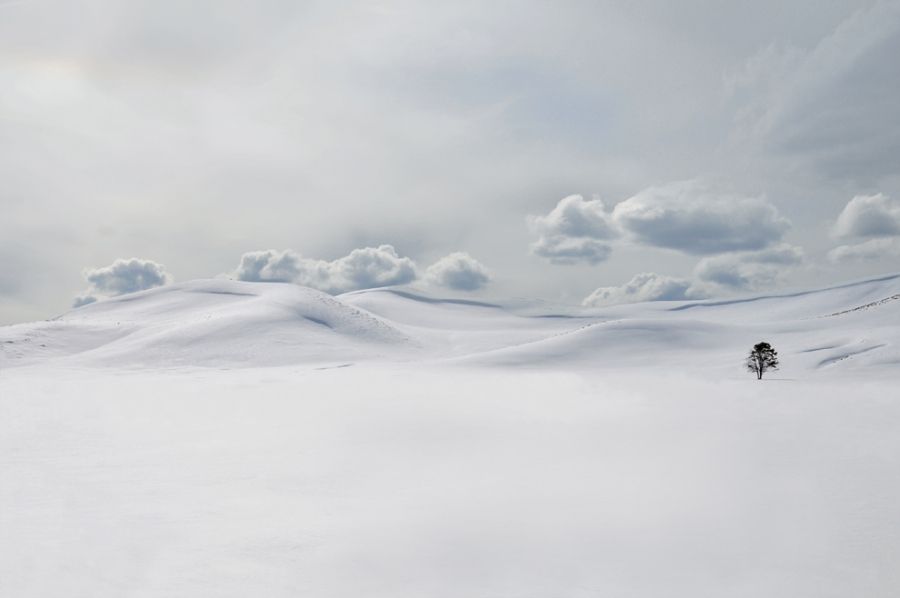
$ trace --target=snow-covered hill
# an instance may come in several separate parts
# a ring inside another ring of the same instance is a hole
[[[204,280],[184,283],[123,296],[81,307],[53,320],[0,328],[0,344],[3,348],[3,366],[51,362],[69,365],[84,365],[162,367],[179,366],[248,367],[380,358],[385,355],[397,358],[417,346],[416,341],[380,318],[318,291],[288,284]]]
[[[645,303],[593,309],[520,301],[487,302],[442,298],[419,291],[390,288],[360,291],[335,297],[296,285],[212,280],[189,282],[111,299],[76,309],[54,320],[0,328],[0,367],[33,364],[158,367],[189,366],[224,368],[287,365],[329,366],[370,362],[413,362],[567,368],[669,367],[702,369],[722,374],[738,370],[744,353],[757,340],[768,340],[781,352],[785,376],[835,369],[878,367],[894,369],[900,364],[900,276],[890,276],[822,289],[719,301]]]
[[[185,283],[92,304],[49,321],[0,329],[0,597],[194,597],[440,598],[446,596],[716,598],[895,598],[900,587],[900,276],[824,289],[723,301],[635,304],[592,310],[523,300],[486,302],[450,299],[411,289],[374,289],[334,297],[291,285],[210,280]],[[750,344],[765,339],[780,351],[784,368],[759,382],[741,369]]]

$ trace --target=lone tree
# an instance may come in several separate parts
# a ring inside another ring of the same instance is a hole
[[[779,363],[777,353],[769,343],[765,342],[760,342],[754,345],[746,361],[747,369],[757,375],[757,379],[761,380],[765,372],[769,370],[777,370]]]

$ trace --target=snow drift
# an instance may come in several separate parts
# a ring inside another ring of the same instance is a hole
[[[290,284],[209,280],[183,283],[114,298],[81,307],[53,320],[4,328],[0,334],[5,364],[34,363],[47,359],[71,365],[95,365],[253,367],[378,357],[387,351],[395,358],[416,344],[414,340],[377,316],[344,303],[325,293]]]
[[[0,595],[20,597],[265,597],[404,598],[474,596],[571,597],[894,598],[900,585],[900,404],[897,348],[900,344],[900,280],[886,277],[832,288],[724,301],[637,304],[592,310],[527,301],[468,302],[392,287],[332,296],[287,284],[198,281],[129,295],[80,308],[52,321],[0,328]],[[760,382],[741,368],[751,344],[764,338],[780,351],[784,368]]]
[[[744,353],[758,340],[770,341],[782,355],[786,375],[837,368],[893,367],[900,363],[900,276],[894,275],[822,289],[718,301],[656,302],[592,309],[524,301],[490,302],[443,298],[408,289],[387,288],[359,291],[336,296],[286,283],[252,283],[222,280],[195,281],[118,297],[79,308],[53,320],[0,328],[0,367],[46,362],[73,365],[158,367],[189,366],[225,368],[308,364],[321,366],[369,362],[423,362],[473,365],[581,368],[640,367],[698,368],[723,372],[738,369]]]

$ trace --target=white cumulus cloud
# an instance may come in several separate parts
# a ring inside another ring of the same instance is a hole
[[[691,277],[681,278],[647,272],[638,274],[624,285],[598,288],[581,302],[586,306],[599,306],[634,302],[701,299],[740,291],[757,290],[775,285],[785,280],[792,269],[804,263],[804,253],[802,248],[783,244],[759,251],[749,252],[733,252],[701,259],[695,268]]]
[[[239,280],[257,282],[290,282],[335,294],[361,289],[409,283],[417,278],[416,264],[412,259],[400,256],[392,245],[354,249],[346,256],[331,261],[307,258],[291,250],[281,251],[271,250],[248,252],[243,255],[233,276]]]
[[[636,274],[629,282],[621,286],[603,287],[597,289],[582,301],[582,305],[589,307],[597,307],[617,304],[650,301],[668,301],[704,298],[705,294],[700,290],[696,289],[690,279],[672,277],[649,272]]]
[[[804,254],[801,248],[785,244],[759,251],[731,253],[702,259],[695,268],[694,275],[700,284],[707,283],[729,290],[756,290],[772,286],[784,280],[792,268],[802,263],[804,259]]]
[[[572,195],[561,199],[555,208],[545,215],[528,217],[530,230],[539,237],[531,246],[532,253],[558,264],[574,264],[580,262],[595,264],[606,260],[612,251],[607,241],[618,238],[618,232],[602,200],[596,197],[588,201],[580,195]]]
[[[163,265],[150,260],[135,258],[128,259],[117,259],[109,266],[85,269],[83,273],[84,277],[90,286],[83,294],[76,297],[73,303],[74,307],[78,307],[92,303],[100,299],[149,289],[165,285],[171,282],[172,278]]]
[[[725,252],[759,250],[779,242],[790,227],[790,222],[778,213],[776,207],[763,198],[716,192],[700,181],[692,180],[671,183],[646,189],[617,205],[613,211],[614,221],[637,242],[645,245],[673,249],[694,255],[711,255]]]
[[[888,237],[871,239],[861,243],[837,246],[828,253],[829,260],[835,263],[862,261],[873,261],[891,257],[900,257],[900,237]]]
[[[838,238],[867,238],[896,236],[900,235],[900,202],[893,200],[881,193],[873,195],[857,195],[850,200],[839,215],[833,231]]]
[[[463,252],[454,252],[442,258],[427,268],[426,273],[426,280],[433,284],[457,290],[471,291],[479,289],[489,283],[492,277],[488,269],[482,264],[467,253]]]
[[[834,263],[873,261],[900,256],[900,203],[883,194],[879,193],[872,195],[857,195],[850,200],[840,213],[832,229],[833,236],[850,242],[834,248],[828,254],[828,259]]]

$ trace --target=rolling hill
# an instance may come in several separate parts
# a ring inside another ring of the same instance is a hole
[[[634,304],[592,309],[523,300],[481,301],[438,296],[416,288],[381,288],[333,296],[291,285],[200,280],[101,301],[47,321],[0,327],[0,596],[217,597],[420,598],[424,596],[595,597],[600,596],[665,597],[894,598],[900,585],[900,356],[900,278],[895,275],[828,288],[715,301]],[[783,368],[759,382],[741,368],[749,346],[765,338],[781,352]]]
[[[821,289],[716,301],[658,302],[590,309],[525,301],[489,302],[440,297],[419,290],[388,288],[352,292],[336,297],[291,284],[205,280],[188,282],[110,299],[79,308],[52,320],[0,328],[0,368],[48,362],[71,366],[196,367],[228,368],[289,365],[322,366],[371,362],[421,362],[471,365],[580,368],[644,367],[699,368],[724,374],[739,367],[743,354],[756,340],[770,340],[781,353],[785,375],[805,375],[810,372],[875,367],[893,368],[900,363],[900,276],[894,275]]]

